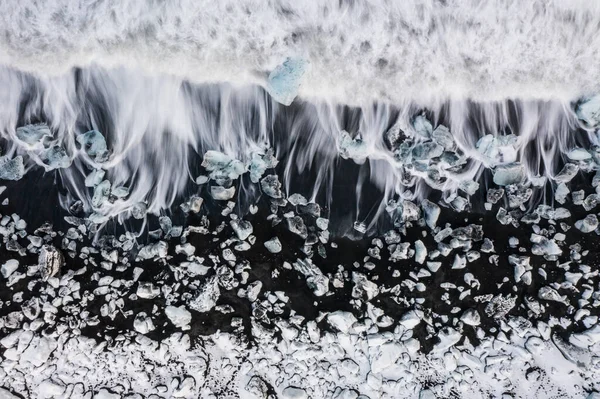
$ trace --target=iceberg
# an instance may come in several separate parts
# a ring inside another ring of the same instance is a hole
[[[300,58],[287,58],[286,61],[276,67],[269,75],[266,88],[270,95],[278,102],[284,105],[289,106],[293,101],[297,95],[301,82],[303,76],[307,70],[310,62]]]

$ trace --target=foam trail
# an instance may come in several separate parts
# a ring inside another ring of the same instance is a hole
[[[503,137],[511,133],[517,135],[515,158],[524,165],[528,180],[544,175],[551,183],[566,161],[566,153],[576,147],[589,148],[598,141],[592,129],[582,129],[570,103],[557,100],[513,100],[475,103],[466,100],[434,101],[426,107],[410,101],[395,103],[373,103],[360,107],[351,107],[330,101],[296,101],[290,108],[277,104],[259,86],[197,85],[172,75],[149,75],[127,68],[108,69],[94,66],[52,77],[36,76],[4,67],[0,72],[0,82],[3,86],[0,127],[7,156],[23,155],[28,168],[47,167],[43,160],[16,140],[15,130],[18,126],[43,121],[50,126],[54,135],[51,144],[64,147],[72,160],[72,166],[49,173],[59,173],[68,194],[62,201],[65,208],[80,199],[89,215],[92,211],[93,190],[84,186],[83,181],[92,170],[102,168],[113,187],[130,187],[129,195],[106,204],[101,214],[107,218],[118,216],[121,222],[128,218],[137,204],[145,203],[149,213],[160,214],[166,212],[192,194],[207,196],[206,187],[195,185],[194,180],[202,171],[200,164],[206,150],[217,150],[245,162],[260,148],[273,147],[280,162],[278,169],[287,195],[298,192],[340,214],[349,222],[359,220],[374,228],[389,199],[401,198],[415,200],[429,196],[438,189],[449,204],[460,192],[461,181],[470,180],[481,181],[495,164],[474,147],[483,135]],[[413,119],[424,112],[435,128],[442,124],[446,125],[466,163],[460,168],[438,177],[431,169],[420,169],[418,164],[403,161],[386,140],[389,130],[398,129],[404,141],[414,147],[426,142],[412,127]],[[101,164],[88,156],[76,142],[76,136],[94,128],[106,135],[110,154],[109,160]],[[360,154],[345,160],[339,154],[342,130],[356,140],[360,138]],[[238,200],[242,209],[261,193],[257,186],[243,179],[238,186]]]

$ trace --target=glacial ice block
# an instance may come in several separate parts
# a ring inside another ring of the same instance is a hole
[[[519,184],[524,180],[525,176],[525,172],[523,166],[519,163],[516,162],[505,165],[501,165],[495,168],[493,178],[494,183],[500,186],[505,186],[513,184]]]
[[[33,146],[37,143],[41,141],[45,136],[53,136],[49,128],[46,124],[31,124],[33,125],[28,125],[17,128],[16,133],[17,138],[21,141],[29,145],[29,146]]]
[[[579,119],[583,121],[588,125],[592,127],[597,126],[600,122],[600,94],[595,96],[584,100],[577,106],[576,112]]]
[[[103,135],[99,132],[95,130],[91,130],[83,134],[81,134],[77,137],[77,141],[81,144],[87,154],[97,162],[102,162],[106,160],[108,156],[108,153],[106,141]]]
[[[0,180],[12,180],[14,181],[19,180],[25,175],[23,160],[22,156],[18,156],[10,160],[7,156],[2,156],[0,159]]]
[[[232,180],[236,180],[241,175],[246,172],[246,166],[241,161],[234,159],[223,153],[217,151],[209,150],[204,155],[203,161],[201,165],[208,171],[210,172],[210,178],[214,180],[219,185],[226,185],[230,184]]]
[[[306,71],[309,65],[308,61],[298,58],[287,58],[285,62],[277,66],[269,75],[267,83],[267,90],[276,101],[284,105],[289,106],[293,101],[297,95],[301,82],[302,78]]]
[[[71,160],[65,149],[62,147],[57,145],[52,147],[51,147],[45,152],[44,157],[48,166],[48,169],[52,170],[62,168],[68,168],[71,164]]]

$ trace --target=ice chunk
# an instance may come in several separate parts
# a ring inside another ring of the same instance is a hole
[[[2,156],[0,159],[0,180],[11,180],[15,181],[19,180],[24,176],[25,172],[24,167],[23,160],[22,156],[17,156],[13,159],[9,159],[8,156]]]
[[[218,280],[216,276],[211,276],[199,287],[195,295],[188,304],[190,308],[199,312],[207,312],[214,308],[215,305],[220,296],[220,291],[218,283]]]
[[[563,204],[566,202],[566,198],[570,191],[565,184],[566,183],[560,183],[557,187],[556,191],[554,196],[556,201],[561,204]]]
[[[308,231],[306,226],[303,220],[300,216],[295,216],[287,219],[288,223],[288,227],[291,232],[296,234],[305,239],[308,237]]]
[[[77,136],[77,140],[82,146],[85,152],[93,159],[97,162],[102,162],[106,161],[108,157],[108,153],[106,141],[103,135],[99,132],[95,130],[92,130]]]
[[[186,202],[180,205],[181,209],[186,213],[192,212],[193,213],[198,213],[201,209],[203,202],[204,201],[202,197],[199,197],[194,195]]]
[[[101,169],[96,169],[86,176],[85,181],[85,186],[88,187],[94,187],[101,183],[104,178],[105,174],[105,171]]]
[[[183,305],[178,307],[172,306],[167,306],[165,309],[165,313],[168,318],[174,326],[180,328],[183,330],[189,329],[189,324],[192,319],[192,315]]]
[[[145,216],[147,212],[147,205],[144,203],[139,202],[133,205],[131,210],[132,216],[136,219],[143,219]]]
[[[278,175],[268,175],[261,180],[261,188],[265,194],[272,198],[282,198],[283,195],[281,191],[281,184],[278,179]]]
[[[115,187],[111,190],[111,194],[115,197],[120,198],[124,198],[128,196],[129,194],[129,188],[122,186],[117,186],[119,187]]]
[[[243,220],[230,220],[230,224],[237,236],[241,240],[245,240],[252,234],[253,230],[253,226],[249,221]]]
[[[56,145],[46,150],[43,156],[48,166],[46,170],[52,170],[62,168],[68,168],[71,164],[71,160],[66,151],[63,147]]]
[[[308,203],[307,199],[303,196],[300,194],[295,193],[288,197],[288,200],[290,204],[294,206],[303,205],[307,205]]]
[[[356,317],[352,313],[344,311],[339,310],[328,314],[327,317],[327,321],[334,329],[339,331],[343,333],[347,333],[353,330],[353,326],[357,321]]]
[[[41,249],[39,253],[38,260],[38,265],[41,276],[44,281],[53,276],[57,275],[64,264],[64,258],[62,254],[58,249],[51,245],[44,245]]]
[[[440,145],[443,146],[446,151],[453,151],[455,148],[455,144],[454,139],[448,128],[442,125],[440,125],[433,131],[432,136],[433,140]]]
[[[444,150],[442,146],[434,142],[427,142],[423,143],[416,144],[412,151],[412,155],[413,159],[418,160],[429,160],[433,158],[436,158],[441,156]]]
[[[474,195],[478,189],[480,184],[471,180],[464,180],[459,183],[459,188],[467,194],[470,195]]]
[[[570,163],[566,163],[563,168],[554,178],[557,182],[561,182],[566,183],[572,180],[575,176],[579,170],[579,168],[576,164]]]
[[[492,166],[516,162],[517,156],[517,152],[515,148],[517,139],[514,135],[511,134],[506,136],[499,136],[495,137],[491,135],[487,135],[481,138],[476,144],[477,151],[485,157],[488,163],[490,163]]]
[[[13,259],[8,259],[0,268],[0,272],[4,278],[8,278],[13,272],[17,270],[19,263],[17,260]]]
[[[426,199],[421,202],[421,206],[425,217],[425,221],[427,225],[430,229],[435,229],[437,221],[441,212],[440,207],[436,204]]]
[[[201,165],[208,171],[210,172],[209,177],[215,181],[219,186],[230,185],[232,180],[236,180],[239,176],[246,172],[246,166],[241,161],[232,158],[220,152],[211,150],[204,153],[203,161]]]
[[[111,184],[108,180],[105,180],[95,187],[92,199],[92,206],[97,209],[102,207],[108,200],[110,194]]]
[[[501,165],[494,169],[493,179],[494,183],[501,186],[505,186],[513,184],[520,184],[524,180],[525,176],[525,172],[523,166],[517,162]]]
[[[337,144],[338,146],[338,152],[342,158],[347,159],[352,159],[360,163],[364,161],[367,157],[367,146],[359,134],[354,138],[351,137],[349,133],[345,131],[340,131],[340,137]]]
[[[210,188],[211,196],[216,200],[228,200],[234,197],[235,193],[235,187],[225,188],[221,186],[213,186]]]
[[[308,61],[300,58],[287,58],[283,64],[277,66],[269,75],[267,83],[267,90],[276,101],[284,105],[289,106],[293,101],[297,95],[301,82],[303,76],[307,70],[309,65]]]
[[[42,123],[40,124],[35,124],[23,126],[16,129],[16,135],[19,140],[25,143],[30,146],[33,146],[43,140],[44,137],[48,136],[52,136],[50,129],[46,124]]]
[[[276,237],[274,237],[264,243],[264,245],[270,253],[277,253],[281,252],[282,248],[282,246],[280,240]]]
[[[600,121],[600,95],[598,95],[593,97],[582,100],[578,105],[576,111],[578,118],[583,121],[591,127],[597,126]]]
[[[308,287],[313,291],[314,295],[319,296],[323,296],[328,292],[329,288],[329,280],[321,271],[316,265],[314,265],[310,259],[298,259],[293,265],[294,269],[302,274],[306,277],[306,282]]]
[[[584,233],[589,233],[597,229],[599,223],[598,220],[597,216],[593,214],[586,216],[584,219],[576,221],[575,226],[578,229]]]
[[[575,161],[580,161],[587,160],[592,158],[591,154],[586,150],[582,148],[575,148],[567,153],[567,157],[572,160]]]
[[[478,312],[474,309],[469,309],[465,311],[461,317],[461,321],[466,324],[473,326],[478,326],[481,322],[481,318]]]
[[[418,115],[413,122],[413,127],[416,133],[423,137],[427,138],[431,137],[433,131],[433,127],[430,121],[423,115]]]
[[[427,249],[423,242],[421,240],[417,240],[415,243],[415,261],[420,264],[423,264],[426,258],[427,254]]]
[[[252,154],[252,158],[249,165],[250,178],[253,183],[258,183],[260,179],[264,174],[267,169],[275,168],[279,161],[274,157],[272,149],[268,149],[265,154],[256,152]]]

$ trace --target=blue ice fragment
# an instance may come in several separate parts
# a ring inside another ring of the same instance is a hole
[[[32,146],[39,142],[46,136],[53,136],[49,128],[46,124],[31,124],[33,125],[28,125],[17,128],[16,133],[17,138],[21,141],[31,146]]]
[[[71,164],[71,160],[65,149],[60,146],[56,145],[51,147],[45,152],[44,157],[48,166],[47,170],[52,170],[62,168],[68,168]]]
[[[86,133],[82,134],[77,137],[77,141],[82,145],[86,153],[97,162],[104,162],[108,157],[108,153],[106,141],[103,135],[99,132],[95,130],[91,130]]]
[[[210,150],[205,153],[201,166],[207,169],[206,170],[210,172],[210,178],[214,180],[217,184],[222,186],[230,184],[232,180],[236,180],[240,175],[246,172],[246,166],[241,161],[234,159],[223,153]]]
[[[501,165],[495,168],[493,178],[494,183],[500,186],[505,186],[515,184],[521,184],[525,177],[525,171],[523,165],[517,162]]]
[[[2,156],[0,159],[0,180],[12,180],[14,181],[19,180],[25,175],[23,160],[22,156],[18,156],[10,160],[7,156]]]
[[[413,127],[416,133],[426,138],[430,138],[433,131],[433,127],[430,121],[423,115],[418,115],[413,122]]]
[[[267,85],[267,90],[276,101],[287,106],[291,104],[296,96],[301,83],[302,78],[306,71],[309,64],[306,60],[298,58],[287,58],[283,64],[277,66],[269,75]]]
[[[576,111],[578,118],[584,122],[591,127],[594,127],[600,123],[600,95],[596,95],[596,96],[583,100],[577,107]]]
[[[342,130],[340,133],[340,138],[338,144],[338,152],[342,158],[347,159],[352,159],[358,163],[362,163],[367,158],[368,152],[367,144],[363,141],[360,134],[353,139],[348,132]]]
[[[252,154],[252,158],[249,165],[250,178],[253,183],[258,183],[260,179],[264,174],[267,169],[273,168],[278,164],[278,160],[274,157],[272,149],[268,149],[265,154],[257,152]]]

